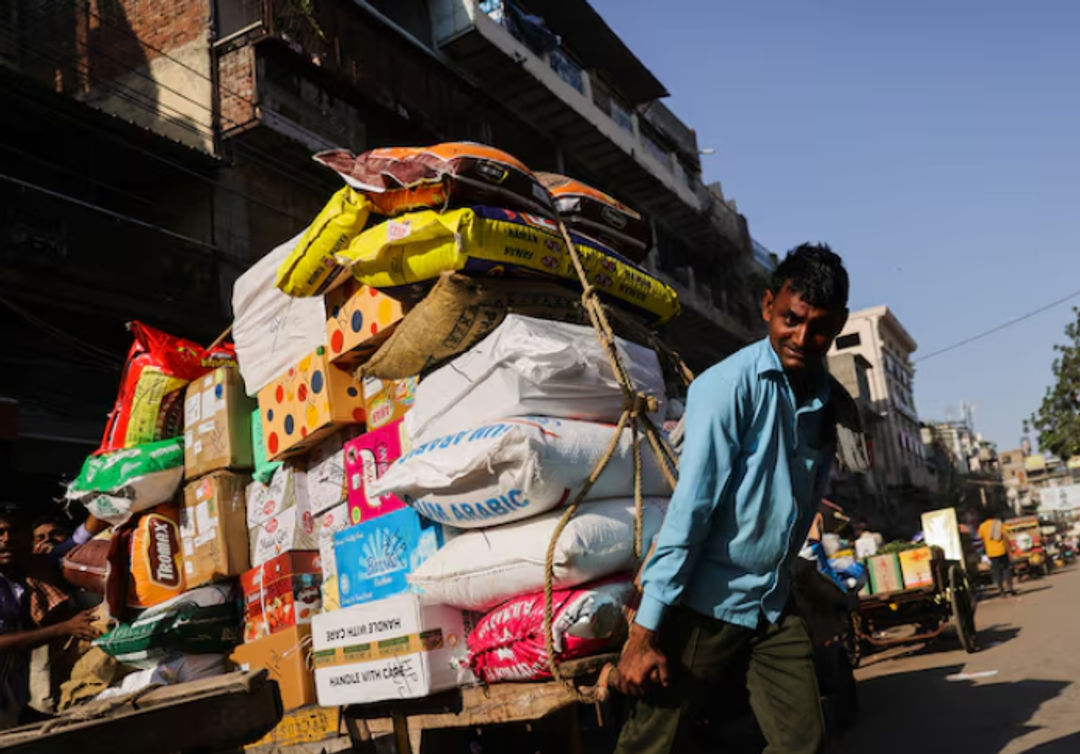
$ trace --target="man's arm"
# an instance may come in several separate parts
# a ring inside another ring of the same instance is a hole
[[[642,572],[643,593],[619,666],[620,683],[625,693],[640,694],[647,682],[667,683],[666,660],[656,647],[655,633],[667,608],[678,600],[690,578],[703,541],[710,535],[711,519],[731,479],[731,471],[740,452],[740,425],[746,420],[741,387],[722,381],[696,383],[691,386],[686,407],[685,438],[679,471],[679,482],[669,504],[665,519],[657,536],[655,550]]]
[[[91,515],[79,526],[71,536],[54,548],[49,554],[53,560],[58,561],[65,555],[76,547],[86,543],[96,535],[108,527],[107,522],[97,519]]]
[[[657,536],[655,551],[642,573],[643,594],[634,622],[651,632],[657,629],[668,606],[676,603],[689,580],[702,548],[698,546],[709,536],[712,516],[730,481],[732,468],[741,450],[739,429],[744,413],[739,386],[718,381],[710,384],[694,383],[689,393],[686,410],[686,438],[679,468],[679,483],[671,498],[664,521]]]
[[[99,633],[93,628],[94,614],[92,609],[81,612],[65,621],[40,628],[5,634],[0,634],[0,653],[16,650],[31,649],[41,646],[56,638],[71,636],[82,639],[92,639],[97,637]]]

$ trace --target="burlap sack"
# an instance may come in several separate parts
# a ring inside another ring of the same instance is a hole
[[[405,315],[393,333],[368,362],[358,368],[357,377],[371,376],[381,379],[399,379],[424,373],[465,351],[493,331],[509,313],[584,325],[590,324],[578,292],[557,284],[531,279],[474,278],[445,271],[430,292]],[[647,328],[627,315],[607,308],[607,313],[616,334],[630,341],[656,348],[657,341]]]

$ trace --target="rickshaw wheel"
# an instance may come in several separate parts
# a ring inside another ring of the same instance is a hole
[[[972,653],[978,650],[977,644],[973,602],[968,578],[959,564],[953,563],[949,568],[948,572],[949,592],[952,614],[952,620],[958,640],[966,652]]]

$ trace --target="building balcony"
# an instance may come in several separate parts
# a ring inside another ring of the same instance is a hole
[[[585,2],[532,2],[531,6],[560,33],[565,27],[582,40],[574,51],[589,50],[590,57],[581,63],[556,41],[536,41],[511,23],[512,4],[471,0],[431,0],[433,39],[440,51],[500,102],[551,137],[566,158],[580,164],[625,201],[683,230],[691,244],[713,247],[718,231],[709,214],[713,202],[698,175],[697,146],[692,132],[656,99],[668,93]],[[599,68],[613,73],[604,80],[589,71]]]

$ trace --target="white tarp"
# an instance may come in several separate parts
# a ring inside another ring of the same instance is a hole
[[[615,429],[614,425],[544,417],[517,417],[464,427],[447,436],[437,437],[415,446],[380,477],[367,482],[367,494],[379,497],[393,493],[428,518],[454,527],[473,528],[491,526],[527,518],[561,506],[575,499],[610,443]],[[634,467],[631,430],[625,429],[608,464],[589,491],[587,500],[634,496]],[[663,496],[672,493],[646,440],[641,437],[642,495]]]
[[[420,381],[413,408],[405,417],[405,427],[414,445],[433,437],[451,434],[469,426],[508,416],[544,416],[614,423],[623,411],[624,397],[594,330],[590,327],[509,314],[500,326],[478,344]],[[658,358],[651,349],[616,338],[623,361],[636,388],[663,403],[666,388]],[[659,424],[662,411],[652,419]]]
[[[275,285],[277,269],[300,239],[301,234],[278,246],[257,262],[236,280],[232,297],[233,317],[232,336],[235,344],[240,370],[248,395],[252,396],[326,341],[326,314],[323,296],[292,297],[281,292]]]
[[[465,610],[486,610],[516,596],[544,589],[546,551],[563,511],[556,510],[528,519],[485,529],[467,530],[450,540],[408,576],[408,582],[418,588],[427,603],[451,605]],[[633,552],[634,530],[634,502],[631,498],[584,502],[559,536],[553,558],[553,587],[559,589],[575,586],[616,573],[631,571],[636,565]],[[643,551],[647,552],[652,538],[658,531],[666,510],[667,498],[647,498],[643,510]]]

